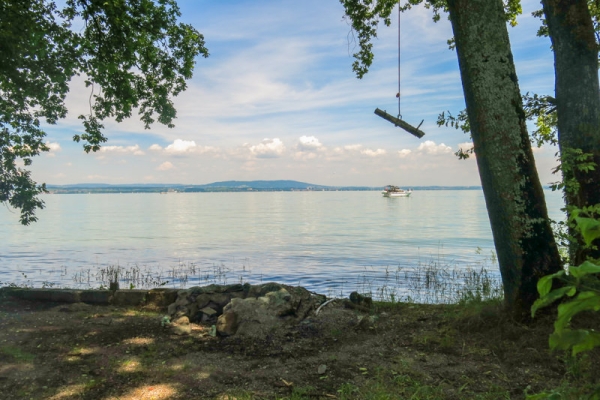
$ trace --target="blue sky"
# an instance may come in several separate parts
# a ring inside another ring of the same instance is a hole
[[[452,154],[461,146],[465,146],[469,138],[459,130],[436,127],[437,115],[443,111],[457,112],[465,107],[455,51],[448,50],[446,42],[452,35],[449,20],[433,23],[431,11],[419,6],[402,15],[402,117],[415,126],[423,119],[424,138],[418,139],[373,114],[375,107],[397,114],[397,21],[389,28],[382,26],[374,46],[375,60],[369,73],[359,81],[351,71],[353,44],[348,40],[350,29],[343,17],[343,8],[337,0],[305,0],[223,1],[179,0],[183,21],[193,25],[204,34],[210,55],[208,59],[199,58],[187,91],[174,99],[179,114],[173,130],[157,124],[147,131],[136,117],[119,124],[107,120],[105,133],[109,140],[100,153],[87,154],[70,138],[82,130],[77,115],[85,113],[89,92],[78,78],[73,81],[67,103],[70,116],[47,129],[51,152],[36,159],[32,167],[34,180],[51,184],[84,183],[170,183],[201,184],[225,180],[290,179],[325,185],[480,185],[475,160],[460,161]],[[522,0],[523,12],[517,27],[509,29],[521,90],[546,94],[554,93],[554,71],[549,39],[535,37],[540,21],[531,16],[531,12],[541,7],[538,1]],[[542,184],[557,180],[551,174],[556,149],[546,147],[534,150]]]

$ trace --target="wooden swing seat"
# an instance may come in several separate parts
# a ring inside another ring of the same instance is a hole
[[[422,121],[417,128],[411,125],[399,118],[395,117],[380,109],[377,107],[374,113],[379,116],[388,121],[394,124],[394,125],[403,129],[409,133],[419,138],[421,138],[426,134],[418,128],[422,125]]]

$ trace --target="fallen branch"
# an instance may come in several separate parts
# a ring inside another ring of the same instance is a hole
[[[315,315],[318,315],[322,308],[328,304],[338,299],[334,298],[325,302],[319,306],[315,312]]]

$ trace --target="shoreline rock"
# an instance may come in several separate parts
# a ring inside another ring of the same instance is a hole
[[[188,317],[190,322],[201,322],[206,323],[215,322],[217,333],[221,336],[228,336],[237,335],[263,338],[282,324],[291,323],[299,323],[321,304],[325,301],[326,296],[314,294],[302,287],[297,287],[271,282],[258,285],[243,284],[223,285],[211,285],[204,287],[195,287],[178,291],[176,300],[168,306],[168,314],[172,321],[182,317]]]

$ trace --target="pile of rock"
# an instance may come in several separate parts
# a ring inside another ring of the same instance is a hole
[[[214,324],[218,334],[224,336],[237,335],[255,337],[263,337],[283,324],[288,323],[298,323],[325,301],[325,296],[314,294],[301,287],[296,287],[275,283],[268,283],[259,285],[242,284],[226,285],[211,285],[203,287],[194,287],[179,291],[175,302],[168,307],[168,315],[175,325],[186,325],[190,322]]]

